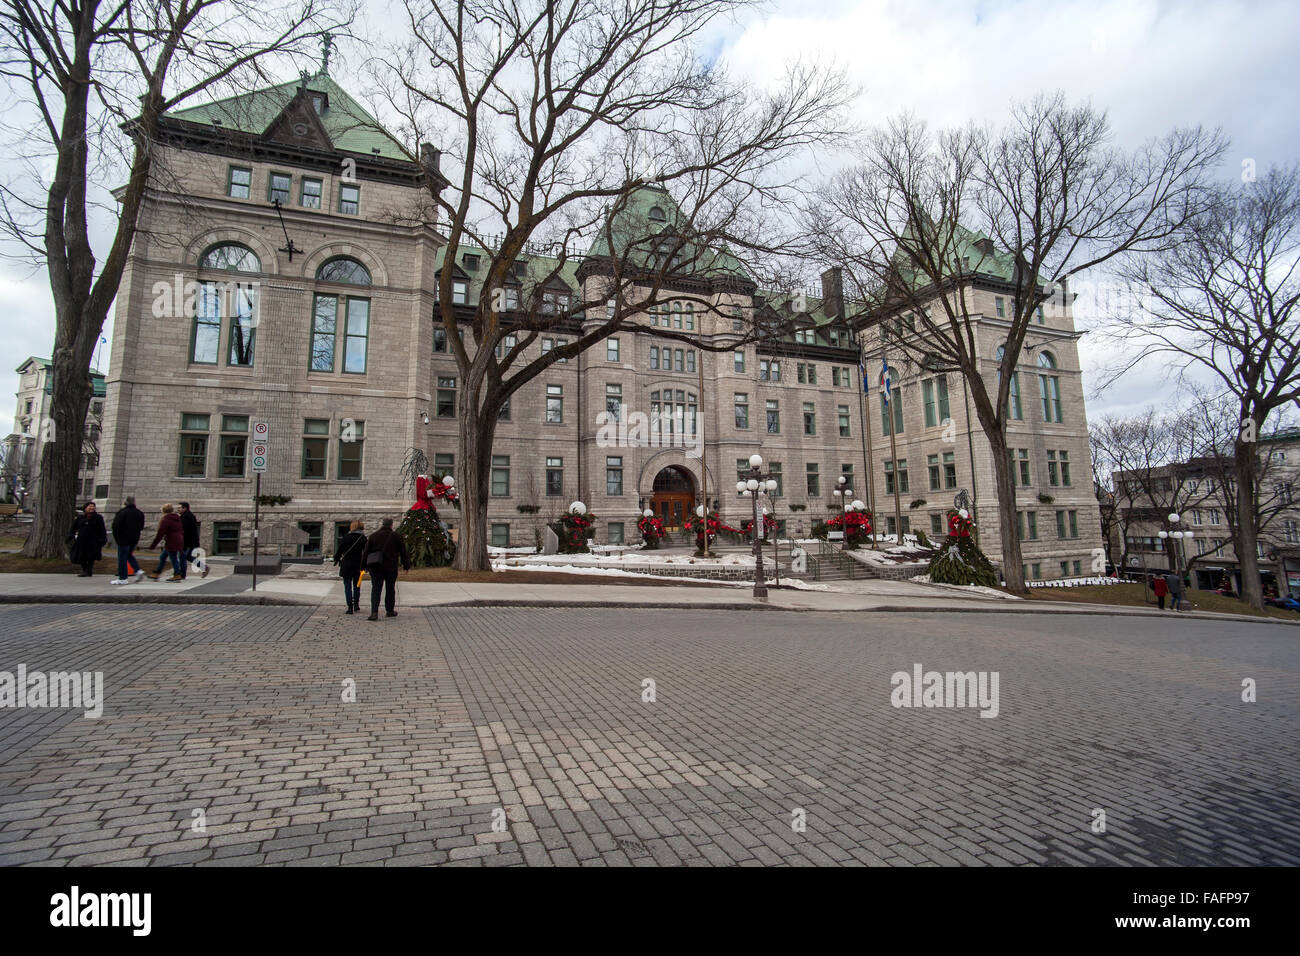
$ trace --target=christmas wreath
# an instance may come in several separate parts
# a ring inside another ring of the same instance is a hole
[[[657,550],[660,546],[660,542],[666,535],[664,524],[661,518],[651,514],[642,516],[636,524],[643,541],[646,550]]]

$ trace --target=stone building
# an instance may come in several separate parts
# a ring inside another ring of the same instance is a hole
[[[1194,587],[1216,589],[1226,580],[1240,594],[1241,570],[1227,516],[1236,496],[1231,476],[1232,459],[1200,457],[1156,467],[1147,472],[1117,471],[1112,474],[1116,517],[1112,530],[1112,550],[1128,574],[1167,569],[1175,562],[1187,569]],[[1277,587],[1278,593],[1300,596],[1300,504],[1295,491],[1300,481],[1300,429],[1287,428],[1260,437],[1260,504],[1265,523],[1257,539],[1257,554],[1263,588]],[[1169,521],[1169,514],[1178,514],[1178,522]]]
[[[20,377],[14,423],[16,431],[5,437],[3,469],[0,473],[4,501],[16,503],[26,510],[34,508],[41,455],[52,421],[49,406],[53,392],[52,363],[46,359],[30,357],[15,369]],[[105,413],[106,382],[104,374],[92,369],[92,398],[87,417],[76,492],[79,500],[101,498],[108,492],[98,484],[96,476],[99,464],[99,449]]]
[[[110,502],[133,493],[147,510],[186,499],[203,521],[203,545],[218,554],[250,550],[253,512],[252,422],[270,424],[262,518],[305,530],[304,554],[329,553],[347,521],[400,515],[411,504],[399,474],[409,449],[423,450],[437,474],[457,474],[457,366],[434,315],[439,270],[453,269],[453,301],[468,319],[482,292],[488,251],[461,247],[454,263],[445,261],[445,240],[426,215],[425,174],[445,185],[431,149],[416,163],[329,77],[323,73],[254,94],[178,112],[164,120],[158,168],[119,295],[107,388],[108,414],[102,473]],[[757,451],[780,479],[775,513],[795,533],[829,512],[839,475],[864,498],[866,425],[879,429],[879,414],[866,418],[857,347],[832,273],[804,302],[765,295],[737,263],[721,258],[665,285],[667,302],[644,318],[645,332],[619,334],[548,370],[514,394],[498,425],[492,451],[490,545],[531,547],[544,524],[578,498],[597,516],[598,542],[635,542],[637,516],[651,508],[673,528],[707,495],[732,525],[746,517],[751,504],[736,495],[737,473]],[[1088,473],[1086,432],[1071,325],[1065,318],[1042,327],[1042,337],[1054,350],[1065,418],[1019,429],[1035,457],[1035,494],[1048,491],[1048,449],[1057,459],[1060,506],[1076,536],[1033,553],[1042,577],[1082,570],[1097,534],[1096,506],[1085,487],[1077,504],[1074,489]],[[524,356],[561,345],[601,318],[602,305],[583,315],[574,304],[601,300],[611,252],[599,246],[561,264],[534,249],[515,268],[520,289],[556,272],[545,289],[545,307],[567,315]],[[970,465],[927,426],[919,376],[903,377],[903,443],[921,485],[928,454],[937,454],[941,486],[907,516],[926,529],[958,487],[978,488],[981,510],[991,505],[991,479],[977,457],[978,483],[970,480]],[[799,331],[716,352],[758,316],[787,318]],[[630,212],[652,223],[678,214],[668,193],[647,189],[632,197]],[[961,430],[960,383],[953,375],[951,413]],[[655,334],[656,328],[698,338],[699,348]],[[877,489],[885,486],[879,438],[875,441]],[[455,526],[456,511],[443,507],[441,516]],[[990,297],[990,350],[996,334]]]
[[[945,513],[961,490],[969,493],[982,548],[996,564],[1002,552],[998,502],[990,446],[978,421],[965,379],[958,373],[923,366],[915,315],[894,314],[859,321],[872,397],[872,490],[882,529],[892,532],[896,525],[894,496],[897,492],[904,532],[922,530],[929,535],[946,534]],[[1058,295],[1039,307],[1027,333],[1010,390],[1006,432],[1016,493],[1016,521],[1027,582],[1101,574],[1104,562],[1100,513],[1093,490],[1083,385],[1070,295]],[[974,259],[981,264],[964,287],[946,294],[964,297],[989,394],[996,394],[1000,362],[1011,319],[1014,288],[1010,258],[996,255],[988,238],[969,234]],[[889,422],[879,384],[885,362],[889,365],[893,398]],[[890,451],[891,426],[898,454]],[[931,308],[943,309],[936,298]]]

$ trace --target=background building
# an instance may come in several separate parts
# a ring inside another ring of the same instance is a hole
[[[26,511],[34,506],[42,447],[49,438],[48,429],[53,417],[47,412],[53,389],[51,361],[30,356],[18,367],[19,385],[14,423],[19,430],[5,437],[0,472],[4,501],[15,503]],[[105,376],[96,370],[91,370],[93,394],[87,418],[76,494],[81,499],[101,498],[108,492],[97,484],[96,476],[99,465],[99,449],[105,414]]]

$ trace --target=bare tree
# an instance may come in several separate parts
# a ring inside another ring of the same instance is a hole
[[[0,230],[23,257],[45,265],[55,306],[56,330],[52,354],[51,439],[42,445],[36,519],[24,553],[34,556],[58,556],[73,508],[82,442],[65,436],[83,436],[92,387],[90,362],[125,268],[141,204],[155,171],[155,140],[160,116],[179,104],[211,89],[243,87],[313,37],[340,24],[324,0],[116,0],[110,4],[96,0],[42,5],[30,0],[6,0],[0,10],[0,74],[21,104],[15,112],[28,122],[2,130],[15,146],[12,165],[21,174],[0,187]],[[98,258],[94,238],[101,228],[111,236],[102,259]]]
[[[1136,346],[1133,360],[1120,373],[1145,358],[1157,357],[1179,377],[1194,369],[1207,373],[1237,400],[1233,446],[1238,514],[1242,516],[1234,542],[1241,566],[1243,596],[1253,608],[1263,607],[1257,560],[1258,526],[1244,517],[1253,514],[1258,484],[1256,442],[1277,410],[1300,401],[1300,237],[1300,165],[1272,170],[1257,181],[1219,185],[1212,206],[1181,224],[1175,244],[1157,255],[1125,262],[1121,273],[1142,306],[1115,317],[1113,328],[1122,339]]]
[[[742,288],[789,247],[777,216],[792,203],[792,179],[782,165],[798,150],[829,142],[849,93],[838,74],[808,66],[792,68],[783,86],[771,94],[742,87],[699,59],[694,40],[715,19],[745,4],[739,0],[436,0],[404,0],[411,39],[375,63],[376,82],[384,90],[385,112],[400,116],[399,130],[428,170],[429,208],[411,212],[419,222],[434,219],[447,240],[443,262],[455,263],[463,246],[487,251],[483,293],[465,316],[452,297],[452,268],[440,271],[436,313],[458,366],[459,467],[462,519],[456,562],[461,569],[485,569],[491,449],[499,411],[512,394],[556,362],[567,361],[617,331],[642,330],[646,311],[667,299],[667,286],[704,278]],[[726,335],[710,336],[657,328],[654,334],[717,351],[733,348],[754,332],[748,315],[745,330],[732,335],[729,315]],[[542,333],[563,330],[573,337],[564,345],[527,360],[523,355]],[[556,279],[580,257],[577,302],[557,299]],[[426,148],[445,143],[459,168],[444,180]],[[696,316],[719,311],[716,295],[698,294]],[[544,248],[550,258],[529,263],[520,274],[518,263]],[[663,203],[647,203],[646,189],[663,189]],[[650,205],[667,211],[662,221],[646,214]]]
[[[932,134],[922,122],[903,116],[870,135],[863,144],[864,162],[834,177],[805,215],[813,246],[827,263],[843,262],[848,283],[863,304],[857,321],[878,331],[883,345],[925,364],[955,366],[967,380],[977,416],[991,448],[998,501],[1004,576],[1011,591],[1025,591],[1016,523],[1015,494],[1006,436],[1009,391],[1028,331],[1039,306],[1063,298],[1070,278],[1123,254],[1163,248],[1186,220],[1205,206],[1203,180],[1225,148],[1220,135],[1199,129],[1176,130],[1130,153],[1114,148],[1107,116],[1087,105],[1069,106],[1060,93],[1014,106],[1009,126],[997,131],[970,127]],[[980,279],[1012,286],[1010,314],[994,321],[978,313],[971,290]],[[992,391],[985,382],[977,325],[996,326],[1004,344]]]

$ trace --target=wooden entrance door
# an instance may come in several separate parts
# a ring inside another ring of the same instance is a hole
[[[693,512],[694,504],[694,497],[692,493],[686,492],[655,492],[651,507],[655,514],[663,520],[666,529],[676,530],[681,528],[684,520]]]

